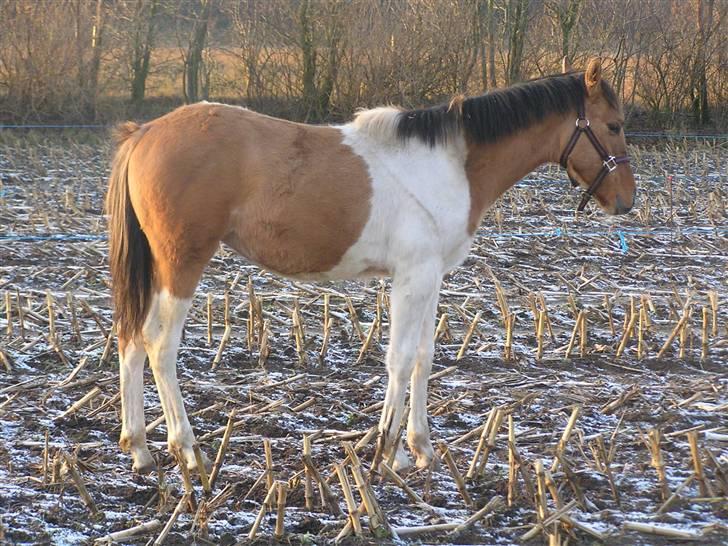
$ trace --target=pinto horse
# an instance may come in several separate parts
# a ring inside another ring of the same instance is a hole
[[[107,201],[110,218],[110,259],[119,347],[122,414],[121,448],[131,453],[135,471],[149,472],[155,464],[146,442],[143,396],[143,368],[148,355],[166,420],[169,449],[181,452],[189,468],[195,468],[194,435],[186,414],[176,372],[176,361],[183,325],[202,272],[222,241],[255,264],[287,277],[298,279],[342,279],[387,275],[392,277],[390,341],[386,357],[388,384],[379,427],[383,456],[393,456],[398,469],[410,464],[397,438],[404,413],[407,382],[411,385],[406,441],[420,468],[434,459],[427,418],[427,384],[432,365],[434,324],[441,279],[466,258],[479,223],[493,202],[520,179],[543,163],[562,163],[570,178],[586,190],[581,208],[592,195],[607,214],[626,214],[634,204],[635,181],[627,159],[621,106],[610,85],[602,80],[600,60],[592,59],[585,72],[571,72],[538,79],[476,97],[455,99],[449,104],[416,110],[382,107],[359,112],[352,122],[339,126],[311,126],[265,116],[240,107],[206,102],[185,106],[141,126],[130,122],[119,127]]]

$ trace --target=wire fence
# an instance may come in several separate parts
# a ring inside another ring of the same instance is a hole
[[[679,140],[719,140],[723,141],[728,140],[728,133],[717,134],[705,133],[678,133],[653,131],[637,131],[624,133],[628,139],[656,139]],[[0,131],[8,129],[24,129],[28,130],[39,129],[82,129],[105,130],[111,129],[114,125],[102,124],[0,124]]]
[[[625,256],[629,251],[628,237],[678,237],[686,235],[697,234],[707,237],[728,234],[728,227],[706,226],[690,226],[688,227],[676,227],[672,229],[661,228],[653,229],[626,228],[582,231],[567,229],[559,227],[536,231],[524,232],[497,232],[490,230],[480,232],[481,236],[493,239],[546,238],[592,238],[601,237],[608,238],[615,237],[618,241],[620,252]],[[63,242],[82,242],[105,241],[108,236],[101,234],[37,234],[33,235],[21,234],[0,234],[0,242],[46,242],[50,241]]]

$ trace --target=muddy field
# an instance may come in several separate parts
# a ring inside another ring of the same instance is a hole
[[[545,168],[510,191],[487,216],[467,262],[445,279],[439,313],[438,339],[430,393],[430,419],[434,442],[452,457],[457,473],[447,465],[401,473],[405,487],[369,471],[377,441],[368,433],[377,423],[386,380],[383,359],[388,333],[388,280],[308,285],[281,280],[221,248],[205,274],[186,325],[178,368],[190,418],[203,451],[214,460],[234,409],[223,461],[211,495],[205,495],[198,476],[192,476],[197,510],[190,509],[182,475],[165,448],[165,426],[151,374],[147,369],[145,397],[150,440],[161,471],[148,476],[133,475],[130,458],[119,450],[120,414],[102,206],[109,149],[90,134],[51,139],[35,134],[0,136],[0,544],[80,544],[143,524],[148,526],[126,540],[139,544],[154,542],[174,515],[165,544],[230,544],[246,541],[272,482],[271,511],[264,511],[254,542],[273,543],[277,522],[282,542],[307,545],[333,542],[345,526],[349,512],[334,463],[344,463],[356,507],[362,497],[352,472],[362,469],[365,496],[378,502],[378,518],[361,514],[362,537],[347,536],[345,543],[515,544],[532,529],[532,543],[556,543],[659,544],[687,538],[707,544],[728,544],[728,275],[728,152],[725,145],[676,143],[631,149],[639,176],[640,205],[629,216],[611,219],[598,212],[574,218],[578,196],[557,168]],[[332,501],[323,504],[315,476],[310,496],[302,457],[304,436],[310,437],[312,466],[330,486]],[[466,478],[482,436],[488,456],[474,476]],[[284,520],[278,522],[276,493],[286,489]],[[345,461],[347,441],[357,451],[361,466]],[[486,506],[476,521],[452,529]],[[271,460],[266,464],[264,441],[269,440]],[[329,319],[323,352],[325,305]],[[464,477],[465,497],[455,480]]]

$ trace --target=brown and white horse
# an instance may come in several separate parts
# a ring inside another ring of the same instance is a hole
[[[107,200],[110,217],[110,258],[119,345],[122,412],[121,448],[132,454],[135,471],[148,472],[155,464],[146,444],[143,399],[143,368],[148,355],[164,411],[170,449],[180,449],[190,468],[195,468],[194,438],[176,376],[176,359],[184,320],[202,272],[222,241],[254,263],[287,277],[302,279],[340,279],[380,275],[392,275],[390,342],[386,359],[388,383],[380,424],[385,456],[391,455],[403,415],[408,380],[411,384],[407,442],[420,468],[433,459],[427,416],[427,383],[431,368],[434,323],[441,279],[465,259],[480,221],[494,201],[527,173],[547,162],[563,162],[570,177],[588,191],[608,214],[626,213],[633,205],[635,182],[625,154],[622,111],[611,87],[601,79],[601,63],[594,59],[585,72],[556,75],[433,108],[410,110],[384,107],[360,112],[351,123],[340,126],[310,126],[273,118],[238,107],[209,103],[185,106],[144,125],[125,123],[120,129]],[[394,461],[397,468],[407,465],[407,455],[399,448]]]

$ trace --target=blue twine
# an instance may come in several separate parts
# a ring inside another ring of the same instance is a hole
[[[90,124],[69,125],[61,124],[39,124],[35,125],[19,124],[0,124],[0,130],[5,129],[55,129],[78,128],[91,128],[95,129],[108,128],[108,125]]]
[[[483,233],[484,236],[491,238],[508,238],[568,236],[580,237],[608,236],[614,233],[625,235],[669,236],[672,235],[702,233],[707,234],[715,233],[716,234],[728,232],[728,227],[722,228],[706,226],[691,226],[689,227],[674,229],[644,229],[632,228],[586,231],[563,231],[560,227],[553,230],[528,232],[517,232]]]
[[[89,241],[106,240],[108,236],[104,235],[76,234],[47,234],[43,235],[0,235],[0,241],[30,242],[47,241]]]
[[[626,240],[624,232],[620,230],[619,232],[618,230],[618,235],[620,240],[620,244],[622,255],[627,254],[628,250],[628,246]]]
[[[728,134],[700,134],[678,133],[643,132],[638,131],[636,132],[631,132],[625,133],[626,138],[653,138],[676,139],[683,139],[726,140],[728,139]]]
[[[721,228],[706,226],[690,226],[685,228],[648,230],[633,228],[586,231],[566,231],[559,227],[548,230],[520,233],[516,232],[482,233],[483,236],[493,239],[540,237],[592,237],[609,236],[615,233],[619,238],[620,251],[624,255],[628,253],[629,247],[626,236],[676,236],[690,234],[716,235],[728,233],[728,227]],[[69,242],[102,241],[107,239],[107,235],[79,234],[50,234],[30,235],[0,234],[0,241],[21,242],[35,242],[46,241]]]

